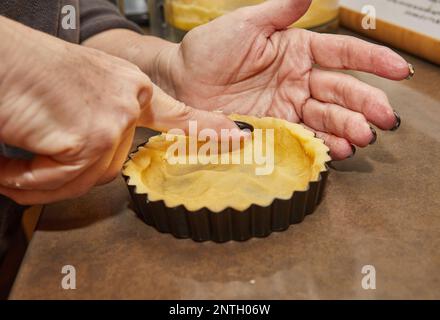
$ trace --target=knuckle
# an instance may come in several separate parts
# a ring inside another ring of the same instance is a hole
[[[322,123],[324,131],[328,132],[332,122],[332,110],[328,107],[327,107],[323,109],[322,116]]]
[[[141,110],[137,101],[132,102],[134,103],[127,104],[123,107],[121,111],[119,112],[118,117],[119,126],[123,128],[123,130],[124,130],[135,125],[137,122],[140,116],[141,112]]]
[[[380,113],[387,104],[387,100],[383,100],[387,98],[386,97],[385,94],[378,89],[377,90],[373,90],[372,95],[368,95],[364,100],[362,106],[362,110],[364,114],[370,115],[376,113]],[[372,96],[375,98],[370,98]]]
[[[120,107],[117,112],[115,121],[122,127],[125,129],[132,126],[136,124],[141,114],[141,108],[145,105],[146,101],[151,101],[151,91],[146,93],[146,98],[144,95],[144,89],[141,89],[138,98],[132,96],[126,98],[120,103]],[[145,99],[145,101],[141,101],[141,99]]]
[[[128,62],[127,66],[131,66],[129,67],[135,72],[137,73],[135,74],[143,74],[143,73],[139,67],[138,65],[137,67],[137,65],[127,61]]]
[[[189,120],[193,118],[195,110],[192,108],[178,102],[177,101],[176,106],[177,112],[175,116],[179,119],[182,120]]]
[[[151,86],[152,83],[148,75],[143,72],[138,66],[132,64],[132,68],[130,70],[129,74],[127,75],[129,79],[129,83],[134,84],[136,84],[142,86]]]
[[[96,150],[101,151],[107,151],[113,148],[114,144],[115,144],[116,138],[114,135],[105,135],[96,145]]]
[[[113,126],[109,126],[99,131],[99,134],[96,134],[97,138],[95,144],[94,142],[92,150],[93,148],[96,152],[97,151],[103,152],[113,148],[113,147],[120,137],[120,133],[118,129],[111,127]]]
[[[341,53],[341,57],[342,67],[345,69],[350,69],[350,63],[353,59],[352,58],[352,48],[353,44],[351,40],[352,39],[343,39],[345,40],[340,42]]]
[[[87,143],[87,139],[85,135],[77,134],[76,134],[69,137],[65,140],[64,148],[64,152],[62,152],[63,155],[69,157],[74,157],[80,155],[86,148]]]
[[[357,114],[353,114],[346,118],[346,121],[344,122],[343,129],[343,136],[346,137],[353,137],[353,135],[356,135],[357,129],[358,128],[363,126],[363,124],[367,122],[365,116],[359,113],[355,113]]]
[[[152,84],[151,80],[148,75],[144,73],[139,69],[138,77],[138,81],[144,86],[145,86],[150,89],[151,92],[152,90]]]
[[[153,95],[153,88],[151,85],[143,84],[142,84],[139,89],[137,95],[137,99],[135,105],[137,105],[141,108],[145,107],[152,99]]]
[[[366,122],[368,122],[367,121],[364,115],[359,113],[356,113],[351,116],[351,123],[354,125],[360,124]]]
[[[342,98],[335,100],[342,104],[348,104],[348,102],[354,90],[358,89],[357,84],[357,79],[354,77],[350,75],[344,75],[344,77],[342,81],[337,81],[336,84],[336,92],[338,92],[341,97]]]
[[[377,98],[377,101],[381,103],[382,104],[388,104],[388,98],[385,92],[382,90],[378,88],[374,88],[374,94]]]

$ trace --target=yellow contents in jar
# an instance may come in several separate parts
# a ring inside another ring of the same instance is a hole
[[[220,16],[240,7],[258,4],[264,1],[264,0],[175,0],[168,0],[166,3],[166,17],[167,21],[171,26],[184,31],[188,31],[198,26],[206,23]],[[325,24],[337,18],[338,14],[338,0],[314,0],[307,13],[299,20],[293,24],[294,27],[305,28],[314,28]]]
[[[321,26],[338,18],[339,11],[339,7],[338,0],[314,0],[311,5],[311,6],[307,12],[303,17],[293,24],[294,27],[303,28],[309,29]]]

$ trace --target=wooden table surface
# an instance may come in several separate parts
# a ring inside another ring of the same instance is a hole
[[[178,240],[167,234],[161,234],[141,222],[129,208],[129,195],[121,177],[107,186],[99,187],[80,199],[58,203],[46,207],[27,252],[10,296],[11,299],[40,298],[63,299],[113,298],[156,299],[240,298],[261,299],[326,298],[415,298],[440,299],[440,68],[411,56],[404,56],[415,65],[416,75],[412,81],[394,82],[359,73],[352,73],[361,79],[386,91],[393,106],[402,115],[402,126],[397,132],[379,132],[378,143],[364,150],[359,150],[355,158],[334,164],[324,201],[313,215],[307,217],[303,223],[292,226],[285,232],[272,234],[269,238],[221,244],[194,242],[190,240]],[[76,270],[76,290],[64,290],[61,286],[63,265],[73,265]],[[376,269],[376,290],[362,289],[362,267],[370,264]],[[137,142],[147,139],[147,132],[139,131]]]

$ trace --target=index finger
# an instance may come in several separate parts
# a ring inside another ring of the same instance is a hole
[[[413,72],[408,62],[399,55],[387,47],[374,44],[368,42],[351,36],[312,33],[310,45],[311,53],[315,62],[323,67],[339,69],[347,69],[368,72],[386,78],[393,80],[402,80],[411,76]]]

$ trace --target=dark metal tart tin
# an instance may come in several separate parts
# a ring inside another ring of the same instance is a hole
[[[129,177],[124,174],[133,203],[136,214],[142,221],[163,233],[169,233],[178,238],[190,238],[195,241],[203,241],[226,242],[231,240],[244,241],[254,237],[267,237],[273,232],[279,232],[288,229],[290,225],[302,222],[306,215],[312,214],[323,198],[324,191],[329,173],[327,162],[326,169],[320,173],[318,181],[310,182],[307,191],[295,191],[290,199],[286,200],[276,199],[268,206],[251,205],[247,210],[239,211],[232,208],[227,208],[220,212],[213,212],[206,208],[195,211],[189,211],[182,205],[170,208],[165,205],[164,201],[148,201],[148,194],[140,194],[136,192],[136,187],[128,184]]]

